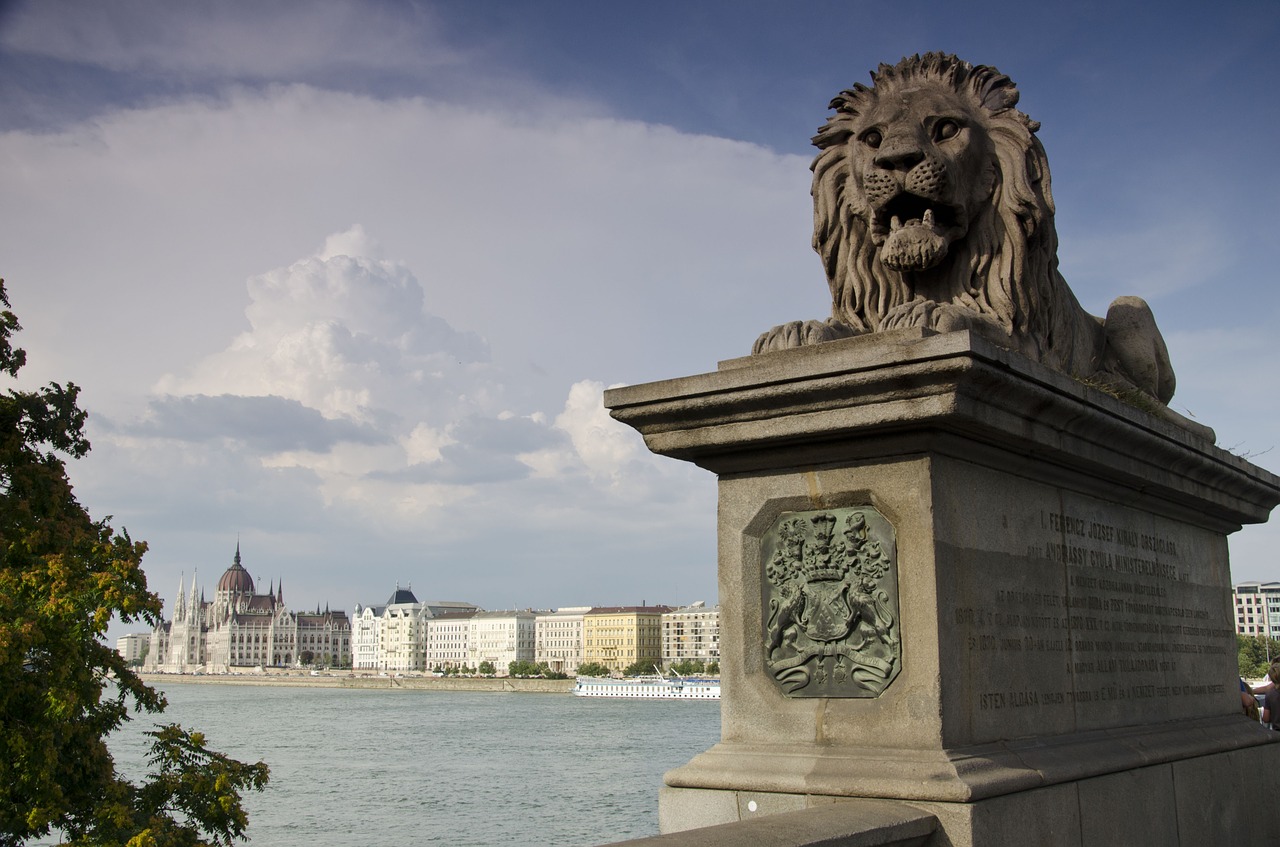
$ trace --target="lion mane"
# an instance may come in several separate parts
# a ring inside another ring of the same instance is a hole
[[[822,261],[833,300],[831,320],[796,322],[769,330],[756,343],[755,353],[903,327],[922,326],[940,330],[972,329],[1063,373],[1127,389],[1136,388],[1165,404],[1173,394],[1174,380],[1164,345],[1146,303],[1135,297],[1119,298],[1104,321],[1085,312],[1059,272],[1053,198],[1047,156],[1036,134],[1040,125],[1016,108],[1020,94],[1011,79],[993,67],[971,64],[946,53],[926,53],[874,70],[871,85],[854,84],[829,103],[834,113],[812,139],[819,152],[813,163],[814,247]],[[889,176],[866,163],[890,158],[891,134],[926,133],[912,154]],[[932,153],[960,133],[974,160],[963,167]],[[885,254],[896,233],[889,228],[903,229],[899,216],[925,219],[906,221],[904,260]],[[961,115],[931,140],[926,132],[945,114]],[[923,212],[925,197],[940,212]]]

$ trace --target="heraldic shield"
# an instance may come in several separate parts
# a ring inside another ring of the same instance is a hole
[[[764,602],[767,669],[788,697],[877,697],[897,676],[901,664],[895,531],[887,519],[871,506],[840,509],[782,513],[763,539]]]

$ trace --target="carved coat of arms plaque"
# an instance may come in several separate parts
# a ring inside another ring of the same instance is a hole
[[[764,537],[761,551],[764,569],[765,663],[768,671],[788,697],[877,697],[897,676],[901,663],[895,533],[891,524],[872,506],[840,509],[782,513]]]

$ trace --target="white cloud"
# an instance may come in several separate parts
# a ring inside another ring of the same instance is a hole
[[[240,534],[297,586],[324,578],[347,591],[429,566],[443,593],[484,603],[495,579],[520,603],[617,602],[625,586],[687,585],[695,598],[714,596],[714,479],[703,471],[649,455],[637,435],[607,418],[599,399],[600,385],[684,375],[746,351],[758,331],[784,317],[814,316],[827,308],[818,263],[809,248],[805,161],[755,147],[628,122],[570,117],[555,111],[474,111],[418,99],[385,102],[295,86],[116,113],[56,135],[0,134],[0,226],[7,249],[5,270],[36,380],[71,379],[85,386],[96,451],[75,473],[80,495],[94,512],[113,513],[153,546],[151,562],[164,586]],[[553,578],[576,596],[547,589]],[[459,556],[477,566],[452,568]]]
[[[403,444],[407,461],[411,464],[438,462],[441,458],[441,449],[457,442],[449,436],[446,430],[436,429],[423,424],[417,424],[404,440]]]
[[[443,319],[425,312],[422,287],[403,265],[369,258],[362,253],[375,248],[360,226],[330,236],[318,254],[249,280],[248,331],[238,335],[224,351],[205,358],[184,375],[166,375],[157,382],[157,391],[168,394],[208,394],[271,395],[296,400],[330,418],[344,418],[368,425],[385,416],[439,416],[443,410],[468,403],[466,399],[495,393],[491,388],[474,386],[488,356],[486,345],[473,334],[456,332]]]
[[[144,412],[131,420],[98,420],[95,457],[84,480],[89,491],[131,504],[119,514],[131,525],[169,526],[174,533],[190,532],[199,520],[265,540],[274,534],[367,537],[380,549],[433,551],[432,556],[450,556],[483,538],[485,570],[459,573],[454,596],[477,596],[479,575],[538,581],[526,568],[528,560],[546,555],[525,547],[573,536],[581,548],[570,560],[661,524],[668,542],[697,527],[711,535],[706,508],[687,499],[708,484],[697,471],[647,453],[637,433],[611,419],[602,405],[602,383],[583,379],[563,389],[560,411],[554,415],[510,406],[512,374],[496,364],[469,360],[486,353],[483,344],[427,311],[421,285],[405,264],[358,255],[373,250],[370,235],[355,227],[330,236],[320,252],[249,279],[248,329],[184,371],[160,378]],[[347,577],[358,584],[369,574],[355,571]],[[503,527],[506,539],[492,538],[495,525]]]
[[[611,419],[602,401],[603,386],[599,382],[581,381],[571,387],[563,411],[555,418],[555,426],[568,434],[575,453],[593,480],[606,481],[615,486],[619,484],[627,467],[634,462],[651,458],[635,431]]]
[[[572,378],[636,382],[712,367],[717,359],[746,352],[758,332],[786,317],[811,317],[828,310],[819,264],[809,247],[806,161],[747,145],[614,120],[569,118],[522,100],[522,111],[470,110],[423,100],[379,101],[294,86],[117,113],[55,135],[0,133],[0,189],[8,199],[0,211],[0,229],[11,246],[5,271],[18,305],[48,315],[47,323],[28,322],[28,342],[51,352],[32,360],[58,378],[73,373],[91,401],[117,411],[121,396],[186,368],[238,332],[268,333],[272,309],[307,294],[321,310],[340,299],[350,310],[378,313],[393,302],[412,313],[416,295],[460,333],[477,332],[489,342],[493,357],[530,373],[522,389],[542,392],[544,409]],[[295,323],[299,337],[273,336],[279,361],[258,375],[257,392],[293,396],[299,368],[332,366],[332,351],[356,342],[329,326]],[[369,277],[377,299],[366,306],[349,296],[347,271],[334,263],[352,249],[372,254],[350,260]],[[355,221],[377,236],[382,252],[335,244],[317,249],[326,234],[347,231]],[[385,253],[418,273],[416,290],[379,262]],[[111,364],[73,357],[82,346],[114,349]],[[128,316],[128,338],[124,342],[103,314]],[[188,374],[212,385],[226,385],[232,374]],[[362,398],[334,395],[332,409],[351,410]],[[255,278],[246,328],[243,279]],[[398,338],[404,327],[378,325],[378,338]],[[298,266],[262,274],[306,254]],[[481,358],[468,347],[464,362]]]

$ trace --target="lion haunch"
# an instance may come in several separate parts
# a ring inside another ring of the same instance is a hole
[[[822,259],[833,299],[831,319],[787,322],[759,336],[753,354],[898,328],[925,327],[943,331],[970,329],[1061,372],[1124,392],[1138,390],[1163,406],[1174,394],[1175,380],[1164,341],[1147,304],[1136,296],[1116,299],[1104,321],[1083,310],[1057,269],[1057,240],[1047,157],[1035,133],[1040,125],[1015,108],[1020,94],[1011,80],[992,67],[973,65],[947,54],[927,53],[872,72],[873,86],[857,85],[840,93],[830,104],[835,113],[812,140],[820,152],[813,163],[814,247]],[[1212,437],[1206,429],[1168,411],[1178,423]]]

